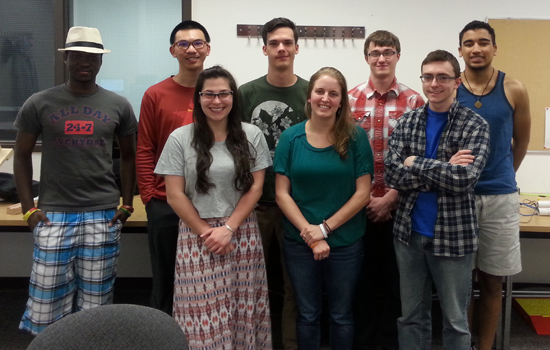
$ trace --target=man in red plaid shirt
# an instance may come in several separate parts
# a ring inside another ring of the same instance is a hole
[[[399,287],[399,277],[393,244],[393,214],[397,206],[397,191],[386,186],[384,179],[384,158],[387,151],[387,140],[396,126],[398,118],[405,113],[424,105],[424,101],[418,93],[397,81],[395,75],[396,66],[401,56],[399,39],[393,34],[384,30],[374,32],[367,37],[364,47],[365,59],[370,68],[370,76],[368,81],[348,91],[350,104],[356,124],[364,128],[368,135],[374,155],[375,172],[370,202],[366,209],[368,218],[367,233],[364,238],[365,254],[363,269],[356,292],[354,349],[363,350],[380,349],[398,350],[397,326],[396,319],[401,316],[401,307]]]

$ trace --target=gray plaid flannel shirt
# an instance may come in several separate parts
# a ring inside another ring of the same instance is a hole
[[[437,159],[424,158],[426,143],[426,133],[427,105],[423,106],[405,114],[400,118],[397,126],[390,136],[388,142],[389,151],[385,159],[385,181],[390,187],[399,191],[399,203],[394,224],[394,238],[408,245],[411,234],[411,213],[419,192],[438,191],[438,212],[433,241],[433,252],[434,256],[459,257],[477,251],[478,229],[475,208],[474,188],[485,165],[489,152],[489,125],[482,117],[455,101],[449,111],[448,122],[443,131],[437,150]],[[460,150],[471,150],[475,158],[473,163],[467,166],[449,164],[450,158]],[[404,167],[403,162],[408,156],[417,156],[411,167]]]

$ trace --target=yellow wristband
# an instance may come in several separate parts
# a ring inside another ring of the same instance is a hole
[[[28,210],[23,216],[23,218],[25,221],[29,221],[28,220],[32,214],[38,211],[42,211],[39,209],[34,207],[30,209],[29,208],[29,212]]]

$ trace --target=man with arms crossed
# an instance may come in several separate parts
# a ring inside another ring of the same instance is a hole
[[[368,223],[367,232],[364,237],[365,253],[362,273],[357,287],[355,305],[355,329],[354,350],[373,350],[380,346],[385,350],[398,350],[397,318],[401,316],[401,305],[399,289],[399,276],[393,243],[393,217],[397,204],[397,191],[386,186],[384,179],[384,157],[387,152],[387,140],[396,126],[399,118],[405,113],[424,105],[424,101],[418,93],[397,81],[395,75],[396,66],[401,54],[399,39],[393,34],[384,30],[378,30],[368,36],[364,45],[365,59],[370,68],[370,79],[348,92],[351,109],[356,123],[367,131],[374,155],[375,174],[371,192],[371,200],[367,208]]]
[[[153,278],[153,287],[151,301],[151,306],[172,315],[174,275],[179,218],[167,202],[164,178],[153,173],[169,134],[178,127],[192,123],[193,97],[197,77],[203,69],[203,64],[210,51],[210,36],[202,25],[194,21],[183,21],[174,28],[170,36],[170,53],[179,63],[179,73],[150,87],[143,96],[140,112],[136,162],[139,188],[141,197],[146,209],[148,222],[147,226]]]
[[[422,85],[428,104],[402,116],[395,130],[389,138],[385,177],[387,185],[399,191],[399,202],[394,225],[395,251],[399,269],[402,304],[402,316],[398,320],[398,328],[400,349],[414,350],[429,349],[431,345],[431,310],[432,280],[438,293],[443,314],[443,348],[447,350],[469,350],[471,339],[466,315],[470,297],[471,283],[471,267],[477,246],[477,226],[474,189],[486,161],[489,151],[489,128],[486,121],[469,109],[460,105],[453,97],[460,83],[460,67],[455,57],[446,51],[438,50],[429,54],[422,63]]]
[[[96,85],[96,77],[102,65],[102,55],[111,51],[104,49],[99,31],[95,28],[74,27],[69,30],[65,48],[58,50],[64,52],[64,59],[69,75],[67,83],[34,94],[25,103],[19,112],[15,122],[18,131],[15,144],[14,173],[24,216],[33,232],[35,244],[27,307],[19,327],[36,335],[57,320],[73,312],[112,303],[117,260],[120,250],[119,239],[122,225],[132,213],[133,193],[135,185],[135,135],[137,124],[132,108],[127,99]],[[39,136],[42,136],[41,183],[38,207],[34,207],[32,195],[32,151]],[[115,136],[119,145],[121,157],[120,169],[122,189],[118,189],[113,171],[112,149]],[[117,210],[122,193],[123,205]]]
[[[479,224],[479,247],[475,263],[480,292],[478,308],[479,314],[479,341],[478,346],[480,350],[490,350],[494,341],[495,334],[502,305],[502,277],[516,274],[521,271],[521,263],[519,233],[519,201],[516,184],[515,175],[526,153],[530,137],[530,113],[528,93],[524,85],[518,81],[507,76],[492,66],[492,61],[497,52],[494,29],[486,22],[474,21],[465,26],[459,35],[459,53],[465,63],[465,69],[462,73],[462,82],[457,91],[457,101],[478,113],[490,124],[491,150],[486,166],[475,189],[477,213]]]
[[[275,18],[263,25],[262,36],[264,44],[263,49],[264,55],[268,57],[268,71],[266,75],[242,85],[239,89],[243,103],[243,120],[257,125],[263,132],[268,144],[272,157],[281,133],[289,127],[300,122],[305,119],[304,109],[307,97],[308,82],[294,74],[294,59],[299,50],[297,42],[298,34],[295,24],[287,18]],[[281,247],[282,237],[282,225],[283,215],[275,201],[275,175],[271,166],[266,171],[262,196],[256,209],[259,227],[261,232],[266,263],[268,271],[278,267],[269,265],[269,253],[271,245],[276,241]],[[295,324],[297,315],[294,294],[283,262],[284,298],[282,321],[282,328],[283,346],[285,350],[297,350]]]

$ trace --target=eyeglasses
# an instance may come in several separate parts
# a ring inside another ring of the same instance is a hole
[[[206,101],[212,101],[217,97],[222,101],[227,101],[231,99],[234,92],[232,91],[222,91],[218,93],[206,92],[199,92],[199,95]]]
[[[182,40],[172,44],[176,47],[183,50],[187,50],[191,45],[196,49],[201,49],[207,45],[206,41],[200,40],[196,40],[192,42],[186,41],[187,40]]]
[[[386,58],[388,58],[396,54],[398,52],[394,51],[386,51],[382,52],[374,51],[367,54],[369,57],[376,58],[380,58],[378,57],[383,56]]]
[[[453,77],[445,75],[440,75],[436,76],[430,75],[424,75],[420,76],[420,78],[423,82],[430,83],[434,80],[434,77],[438,83],[447,83],[451,81],[456,79],[456,77]]]

